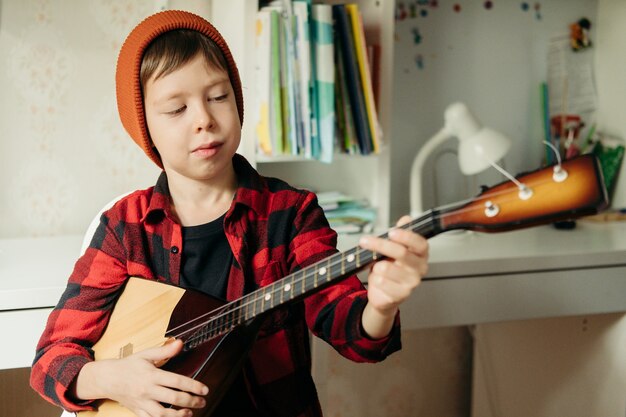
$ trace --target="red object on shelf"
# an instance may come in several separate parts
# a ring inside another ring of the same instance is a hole
[[[574,139],[578,137],[580,130],[584,125],[579,115],[567,114],[565,115],[556,115],[551,117],[551,121],[552,133],[554,137],[559,138],[567,138],[569,131],[573,129]]]

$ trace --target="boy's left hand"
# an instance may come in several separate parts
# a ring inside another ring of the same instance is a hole
[[[388,240],[370,236],[362,238],[360,242],[360,247],[384,255],[388,258],[373,265],[368,278],[368,302],[363,319],[364,328],[369,335],[375,338],[384,336],[391,330],[391,326],[399,305],[407,299],[418,285],[428,269],[429,246],[427,240],[421,236],[409,230],[395,228],[390,231]],[[397,226],[407,223],[411,220],[409,216],[404,216],[398,221]]]

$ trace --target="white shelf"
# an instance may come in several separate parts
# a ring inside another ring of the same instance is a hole
[[[269,157],[257,154],[252,117],[247,116],[242,135],[242,144],[239,150],[261,174],[280,178],[295,186],[322,191],[336,190],[349,192],[356,197],[367,198],[378,210],[377,228],[386,228],[390,222],[390,139],[393,135],[391,131],[393,62],[394,38],[394,14],[395,2],[391,0],[382,0],[374,2],[367,0],[358,0],[358,4],[362,13],[368,45],[377,42],[380,46],[379,92],[378,96],[379,122],[383,132],[383,140],[380,153],[366,156],[336,154],[332,163],[311,164],[307,158],[288,156]],[[255,56],[254,33],[255,24],[251,24],[250,19],[258,8],[258,1],[234,0],[238,9],[243,8],[244,20],[236,13],[228,13],[214,10],[214,19],[219,18],[219,26],[228,32],[225,36],[229,44],[243,45],[243,65],[238,61],[243,87],[246,108],[252,109],[254,101],[254,66],[249,58]],[[324,0],[328,4],[338,4],[337,0]]]

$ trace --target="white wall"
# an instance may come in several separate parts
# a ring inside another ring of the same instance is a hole
[[[626,32],[624,28],[626,21],[626,3],[622,0],[599,0],[598,15],[598,27],[596,61],[598,96],[598,123],[600,128],[610,134],[626,139],[626,119],[623,114],[626,107]],[[626,208],[626,172],[625,163],[622,161],[622,167],[613,199],[613,207],[620,208]]]
[[[505,159],[507,169],[514,173],[540,167],[544,150],[541,141],[543,137],[539,89],[540,83],[546,80],[548,41],[553,34],[568,34],[568,25],[585,15],[596,23],[597,0],[553,0],[541,2],[529,2],[529,11],[522,11],[520,0],[506,0],[494,1],[492,10],[485,10],[483,1],[462,0],[454,2],[440,1],[437,9],[428,8],[428,16],[396,21],[396,34],[392,163],[392,219],[409,210],[409,169],[413,158],[419,149],[443,125],[443,113],[446,106],[455,101],[464,101],[482,122],[509,135],[515,144]],[[438,171],[440,201],[435,201],[431,171],[427,171],[424,183],[424,208],[473,196],[481,184],[491,185],[504,179],[493,170],[469,180],[469,190],[463,188],[459,172],[452,159],[443,159],[444,165]],[[415,45],[413,33],[416,28],[422,36],[421,43]],[[540,4],[541,19],[537,18],[534,9],[535,3]],[[454,3],[461,4],[461,12],[457,13],[451,8]],[[418,68],[416,61],[418,54],[422,57],[423,69]],[[447,147],[455,144],[450,140]]]

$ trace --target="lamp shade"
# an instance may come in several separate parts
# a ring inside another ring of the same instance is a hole
[[[500,160],[508,151],[511,145],[510,139],[498,132],[482,126],[463,103],[454,103],[447,108],[444,116],[445,122],[445,129],[452,136],[456,136],[459,141],[458,155],[459,165],[462,173],[466,175],[470,175],[478,173],[486,169],[490,166],[490,162],[494,162]]]
[[[486,169],[504,156],[511,146],[511,141],[506,136],[493,130],[482,126],[463,103],[456,102],[447,107],[444,116],[444,126],[423,145],[413,160],[410,178],[410,198],[411,214],[414,218],[422,212],[422,171],[426,160],[433,153],[437,147],[450,138],[457,137],[459,141],[458,159],[461,172],[465,175],[470,175],[478,173]]]

